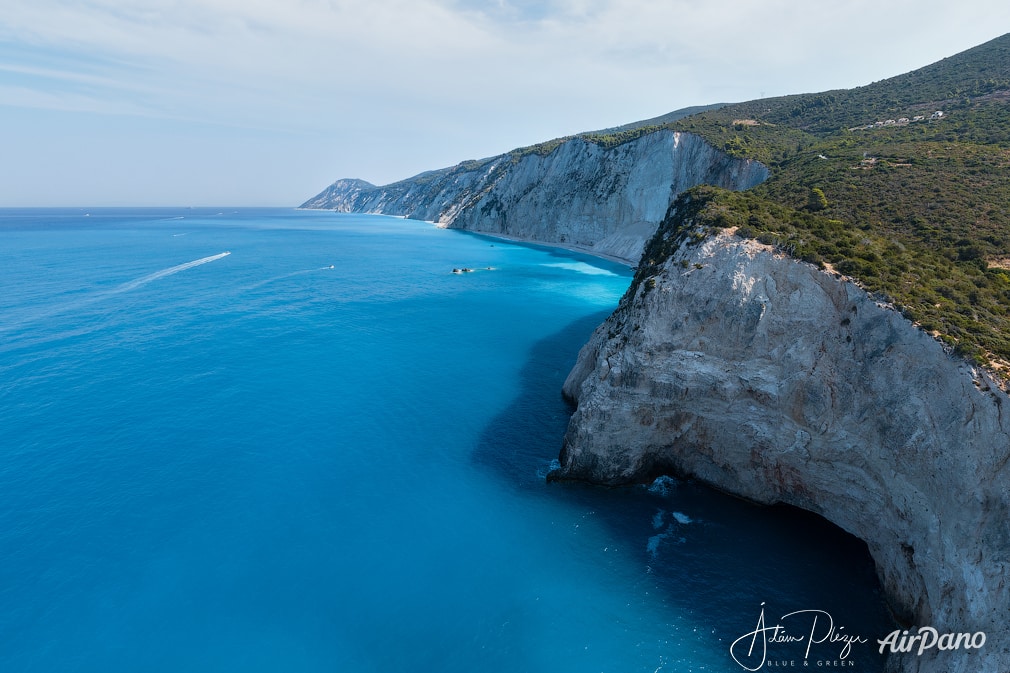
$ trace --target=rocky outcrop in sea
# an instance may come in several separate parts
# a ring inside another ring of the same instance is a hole
[[[565,383],[564,393],[578,404],[564,439],[559,468],[550,478],[614,485],[644,482],[660,474],[687,475],[758,503],[786,503],[817,513],[866,542],[897,619],[911,630],[930,625],[940,632],[986,632],[986,645],[979,650],[892,654],[889,665],[893,670],[942,673],[1010,671],[1008,566],[1010,551],[1010,399],[986,373],[949,354],[940,343],[852,281],[726,232],[683,241],[674,254],[641,272],[613,315],[595,331]],[[658,242],[688,227],[675,208],[657,235]]]

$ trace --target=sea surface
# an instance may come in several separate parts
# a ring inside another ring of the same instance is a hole
[[[892,627],[864,545],[811,516],[780,508],[758,508],[681,479],[616,490],[544,483],[571,411],[560,397],[560,386],[591,331],[615,306],[632,278],[626,268],[566,251],[522,245],[395,218],[275,209],[0,209],[0,672],[21,672],[574,672],[739,671],[779,660],[855,663],[845,670],[880,671],[876,644]],[[842,643],[770,645],[765,656],[755,632],[763,610],[765,625],[820,639],[830,616],[836,632],[863,637],[843,658]]]

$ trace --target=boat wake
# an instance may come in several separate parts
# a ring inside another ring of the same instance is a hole
[[[174,266],[148,275],[143,277],[123,284],[116,291],[121,292],[135,289],[153,281],[208,263],[221,259],[231,254],[229,250],[221,253]]]
[[[173,266],[125,283],[111,290],[99,291],[85,297],[54,307],[31,316],[24,317],[15,323],[7,324],[0,322],[0,334],[14,328],[22,329],[26,325],[49,319],[57,315],[64,314],[71,311],[79,311],[85,307],[120,293],[136,289],[150,282],[208,263],[221,259],[231,254],[229,250],[221,253]]]

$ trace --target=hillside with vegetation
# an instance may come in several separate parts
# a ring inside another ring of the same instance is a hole
[[[1010,374],[1010,34],[911,73],[850,90],[758,100],[709,110],[663,126],[695,133],[734,156],[761,160],[772,170],[770,180],[748,192],[731,192],[703,187],[688,193],[694,221],[713,227],[737,227],[737,234],[774,245],[785,253],[851,277],[960,354],[1006,377]],[[644,279],[659,259],[644,259],[639,274]],[[626,133],[647,132],[647,126]]]
[[[698,186],[684,196],[694,201],[690,211],[697,222],[713,227],[735,227],[739,236],[755,238],[793,256],[854,279],[959,354],[1010,380],[1010,34],[920,69],[859,88],[686,109],[623,126],[572,135],[516,149],[496,157],[468,161],[371,190],[370,195],[423,199],[429,192],[445,202],[444,187],[480,178],[462,204],[477,203],[500,176],[533,155],[546,157],[578,140],[612,150],[664,129],[694,133],[733,158],[758,160],[772,171],[768,181],[743,193]],[[333,208],[329,189],[302,207]],[[661,259],[642,259],[639,282]],[[366,212],[381,212],[385,201],[367,204]],[[438,219],[439,213],[423,212],[426,219]],[[665,222],[664,230],[679,226],[677,222]],[[334,185],[346,197],[347,185]]]

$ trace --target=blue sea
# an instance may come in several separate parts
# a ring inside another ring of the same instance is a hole
[[[893,628],[864,545],[809,514],[750,505],[686,480],[662,479],[651,485],[614,489],[545,483],[571,412],[559,390],[584,341],[614,307],[632,279],[626,268],[566,251],[512,243],[396,218],[276,209],[0,209],[0,672],[223,672],[730,672],[782,660],[855,663],[846,670],[880,671],[876,642]],[[767,627],[779,624],[800,637],[825,628],[862,637],[843,658],[841,643],[762,645],[755,628],[762,613]]]

